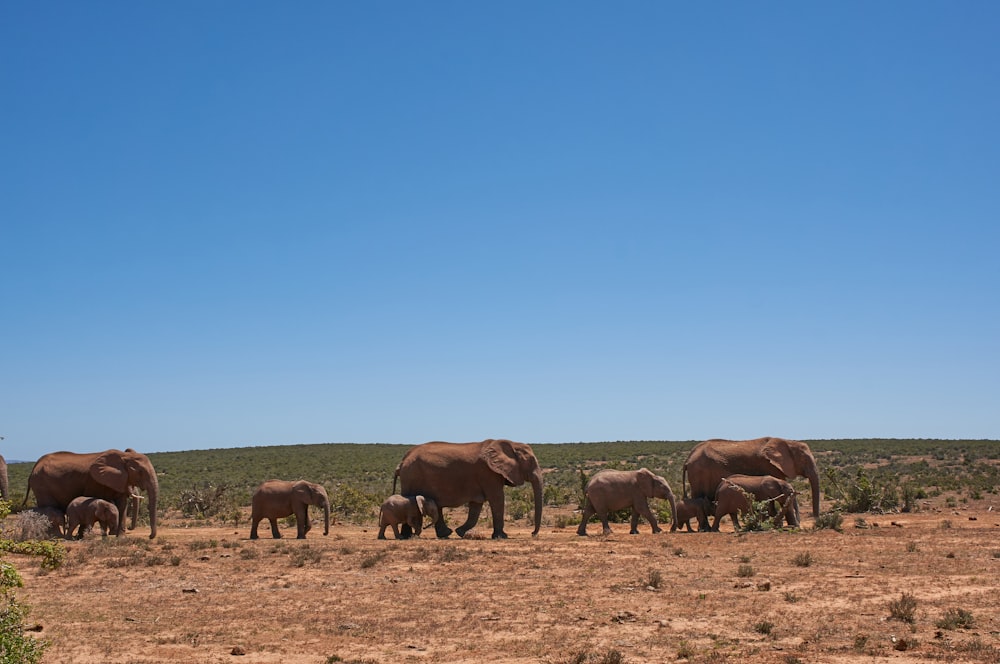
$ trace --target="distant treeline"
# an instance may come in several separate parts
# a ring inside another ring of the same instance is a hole
[[[264,479],[307,479],[324,484],[345,514],[363,504],[363,512],[392,491],[394,469],[410,445],[370,444],[310,444],[199,450],[180,452],[145,452],[159,472],[162,510],[177,508],[197,516],[210,516],[190,505],[226,494],[226,502],[235,507],[248,506],[253,489]],[[882,439],[807,440],[816,456],[825,494],[834,499],[831,491],[860,478],[918,487],[924,496],[951,490],[977,495],[996,492],[1000,482],[1000,441],[980,440]],[[545,502],[551,506],[578,503],[582,484],[589,475],[601,467],[628,469],[644,467],[664,476],[679,495],[681,491],[681,469],[689,451],[698,441],[620,441],[532,445],[546,476]],[[22,463],[9,466],[10,483],[15,505],[21,505],[32,463]]]

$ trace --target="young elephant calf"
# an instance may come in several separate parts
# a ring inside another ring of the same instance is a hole
[[[685,498],[676,502],[676,510],[673,515],[673,521],[669,531],[673,532],[687,528],[688,532],[693,532],[690,523],[691,518],[696,519],[699,531],[708,531],[710,528],[708,519],[709,515],[714,513],[711,503],[707,498]]]
[[[66,539],[73,538],[74,530],[78,528],[77,539],[81,539],[86,531],[96,523],[100,524],[103,538],[110,532],[118,533],[119,517],[119,509],[112,503],[103,499],[88,497],[77,497],[67,506],[66,513],[67,526],[66,531]]]
[[[662,531],[649,507],[648,499],[652,497],[668,500],[672,513],[676,511],[674,495],[666,480],[647,469],[643,468],[635,471],[603,470],[595,474],[590,480],[585,488],[586,502],[577,533],[582,536],[586,535],[587,522],[595,514],[601,519],[605,536],[612,532],[608,523],[609,512],[630,507],[632,511],[630,534],[637,534],[640,515],[649,521],[653,534]]]
[[[750,500],[767,503],[769,515],[776,518],[775,523],[780,527],[783,516],[791,527],[799,527],[799,513],[794,488],[786,481],[769,476],[732,475],[722,479],[716,491],[716,508],[712,531],[718,531],[721,518],[727,515],[731,517],[735,530],[739,531],[738,513],[748,513],[752,508]]]
[[[385,534],[386,528],[391,526],[396,539],[400,539],[399,525],[405,524],[409,525],[415,535],[419,536],[422,530],[422,521],[425,516],[433,522],[437,521],[439,514],[437,504],[432,500],[421,495],[413,496],[404,496],[396,494],[387,498],[383,503],[380,509],[378,539],[386,539]]]

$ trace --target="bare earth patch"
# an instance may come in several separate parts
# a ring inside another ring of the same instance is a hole
[[[1000,662],[1000,517],[991,497],[959,510],[931,509],[912,514],[865,516],[867,528],[855,528],[855,515],[845,516],[843,532],[675,533],[627,535],[628,525],[616,525],[614,535],[578,537],[574,528],[545,527],[536,539],[523,524],[508,525],[509,541],[478,539],[490,531],[481,526],[470,539],[375,540],[377,528],[335,525],[327,538],[314,529],[307,540],[248,540],[248,528],[183,528],[183,522],[165,521],[155,542],[136,535],[101,542],[99,535],[68,544],[65,568],[46,574],[30,557],[10,556],[25,578],[21,598],[33,608],[27,623],[42,626],[38,636],[53,642],[43,661],[72,663],[233,662],[605,662],[766,662]],[[889,604],[906,592],[916,600],[913,623],[890,618]],[[938,626],[949,610],[971,613],[972,627]]]

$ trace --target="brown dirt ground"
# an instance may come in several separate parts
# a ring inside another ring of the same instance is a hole
[[[588,538],[577,537],[574,528],[544,527],[536,539],[524,524],[508,525],[509,540],[470,539],[377,541],[372,527],[333,525],[329,537],[314,529],[305,542],[288,537],[248,540],[248,528],[183,527],[184,521],[167,519],[154,542],[137,534],[102,542],[99,534],[68,545],[66,566],[45,574],[33,558],[10,556],[26,581],[19,596],[33,608],[28,620],[51,645],[42,661],[56,663],[228,662],[235,664],[283,662],[613,662],[704,662],[1000,662],[1000,499],[991,497],[956,509],[930,505],[914,514],[864,515],[870,528],[855,528],[856,515],[845,516],[843,532],[806,530],[737,535],[732,532],[651,534],[646,523],[635,537],[621,524],[610,537],[599,536],[600,524],[592,521]],[[890,619],[889,602],[910,592],[916,601],[915,624]],[[965,609],[975,618],[971,629],[944,629],[937,626],[947,609]],[[812,557],[808,567],[793,562],[800,553]],[[753,576],[739,577],[740,566],[753,567]],[[451,510],[449,522],[460,523],[458,510]],[[556,510],[546,510],[546,521],[553,524]]]

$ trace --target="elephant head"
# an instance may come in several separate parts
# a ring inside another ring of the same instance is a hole
[[[109,450],[99,455],[90,465],[89,474],[94,481],[109,488],[119,494],[127,494],[131,498],[133,488],[139,488],[147,492],[151,537],[156,538],[157,518],[158,482],[155,470],[147,457],[130,449],[123,452],[118,450]],[[124,512],[119,517],[124,519]],[[137,510],[138,500],[135,504]]]
[[[7,465],[2,455],[0,455],[0,498],[7,500],[12,500],[9,491],[9,487]]]
[[[435,501],[421,495],[414,497],[421,515],[428,518],[432,524],[438,520],[440,512]]]
[[[806,443],[800,441],[781,439],[770,439],[763,447],[762,451],[764,455],[783,475],[786,480],[801,476],[806,478],[810,484],[814,518],[819,517],[820,488],[818,468],[814,456]]]
[[[329,535],[330,513],[330,504],[328,496],[324,487],[318,484],[302,480],[295,483],[292,489],[293,498],[305,505],[310,505],[322,507],[324,511],[324,535]]]
[[[534,505],[534,528],[532,535],[537,535],[540,529],[543,504],[542,489],[543,485],[542,474],[537,459],[528,445],[503,439],[485,441],[482,452],[482,458],[491,470],[501,476],[507,486],[522,486],[526,481],[532,484]]]
[[[676,514],[676,507],[675,498],[669,485],[664,478],[653,473],[646,468],[642,468],[637,473],[637,481],[642,492],[648,497],[666,499],[669,503],[671,511],[671,515]]]

